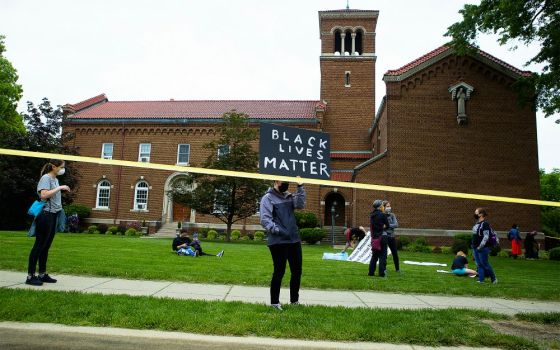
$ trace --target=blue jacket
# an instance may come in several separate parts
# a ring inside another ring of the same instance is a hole
[[[262,198],[260,204],[260,218],[261,224],[267,232],[267,242],[268,246],[280,244],[301,242],[294,212],[295,209],[303,209],[305,206],[306,194],[303,186],[298,186],[295,194],[287,192],[283,194],[277,191],[273,188],[269,188],[267,192]]]
[[[67,219],[64,210],[60,210],[57,216],[57,220],[55,232],[65,232]],[[35,218],[31,226],[29,231],[28,232],[28,237],[34,237],[36,234],[36,227]]]
[[[397,228],[398,228],[398,222],[394,213],[389,213],[391,214],[386,214],[388,220],[389,226],[385,231],[388,235],[393,235],[394,233],[394,229]]]

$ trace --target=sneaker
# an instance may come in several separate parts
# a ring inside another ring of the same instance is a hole
[[[492,284],[497,284],[498,282],[497,278],[496,280],[495,278],[492,282]]]
[[[27,277],[25,284],[27,284],[35,286],[40,286],[44,283],[36,276],[31,276],[33,277]]]
[[[476,282],[480,284],[484,284],[486,282],[478,280]]]
[[[282,311],[283,311],[283,309],[281,305],[282,304],[271,304],[271,307],[277,310]]]
[[[224,250],[221,251],[215,256],[219,257],[223,257],[224,253]],[[275,305],[274,303],[273,305]]]
[[[294,302],[289,303],[292,305],[301,305],[299,301],[296,301]]]
[[[47,274],[43,274],[45,275],[39,275],[39,280],[43,282],[44,283],[55,283],[58,281]]]

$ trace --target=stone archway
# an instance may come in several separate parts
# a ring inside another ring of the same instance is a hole
[[[168,223],[180,221],[184,222],[188,222],[195,223],[195,210],[188,207],[184,205],[174,202],[169,194],[169,192],[178,182],[185,181],[188,173],[182,173],[178,172],[169,176],[166,181],[164,187],[163,205],[162,218],[162,222]],[[194,188],[193,186],[191,190]]]
[[[338,192],[330,192],[325,196],[324,219],[324,226],[331,226],[332,217],[331,208],[336,201],[335,212],[334,226],[345,226],[345,219],[346,221],[345,210],[346,204],[344,196]]]

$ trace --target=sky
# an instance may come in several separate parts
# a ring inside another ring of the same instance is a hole
[[[105,92],[110,101],[129,100],[164,100],[273,99],[300,100],[319,99],[320,85],[318,11],[346,8],[346,0],[152,0],[72,0],[0,0],[0,33],[6,36],[7,57],[18,71],[24,91],[18,110],[25,111],[27,100],[37,104],[46,96],[54,105],[73,104]],[[448,38],[443,36],[447,27],[461,18],[458,12],[465,3],[479,3],[454,0],[350,0],[350,9],[379,10],[379,16],[376,33],[376,105],[386,92],[382,73],[400,67],[447,42]],[[560,168],[560,125],[555,123],[560,114],[546,118],[538,111],[537,119],[540,168]],[[512,45],[499,46],[495,36],[485,35],[480,37],[478,43],[483,50],[520,69],[541,71],[538,65],[523,66],[539,49],[537,43],[528,47],[521,44],[516,52],[511,50]]]

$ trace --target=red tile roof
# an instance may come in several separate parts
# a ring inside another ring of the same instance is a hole
[[[278,100],[274,101],[268,100],[217,100],[213,101],[203,100],[179,101],[171,100],[169,101],[110,101],[96,105],[72,115],[68,119],[133,119],[152,118],[161,119],[165,118],[190,119],[199,118],[203,119],[212,118],[221,118],[223,113],[234,110],[248,114],[250,118],[267,119],[315,119],[315,108],[321,103],[316,100],[301,101],[289,100]],[[87,100],[73,106],[84,105]]]
[[[336,152],[338,153],[331,152],[331,159],[368,159],[372,157],[372,152],[357,153],[349,152]]]
[[[83,101],[75,104],[69,104],[65,106],[69,107],[75,111],[79,111],[80,110],[98,103],[104,102],[108,101],[108,100],[105,94],[101,94]]]
[[[388,70],[384,75],[393,76],[397,76],[402,74],[416,67],[429,60],[442,54],[447,51],[452,49],[451,47],[444,45],[428,53],[405,65],[398,69],[394,70]],[[529,71],[522,71],[511,65],[493,56],[486,52],[479,49],[478,54],[522,76],[529,76],[533,73]]]
[[[331,180],[334,181],[339,181],[350,182],[352,181],[353,171],[351,170],[331,170]]]

